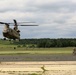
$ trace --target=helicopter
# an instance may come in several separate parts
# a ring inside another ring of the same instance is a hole
[[[15,19],[13,21],[15,22],[13,23],[0,22],[0,24],[4,24],[5,25],[2,33],[3,33],[4,39],[5,40],[7,39],[5,38],[16,40],[16,39],[20,40],[20,29],[19,31],[18,26],[39,26],[37,25],[19,25]],[[14,24],[14,28],[10,28],[10,24]],[[33,22],[18,22],[21,23],[35,23]]]

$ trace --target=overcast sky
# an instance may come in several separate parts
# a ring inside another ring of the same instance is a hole
[[[76,0],[0,0],[0,21],[9,22],[13,22],[13,19],[15,19],[19,22],[23,21],[22,22],[26,21],[35,22],[36,22],[36,24],[40,25],[36,27],[19,27],[19,28],[21,31],[21,38],[76,38]],[[3,26],[0,26],[0,38],[4,37],[2,36],[2,32]]]

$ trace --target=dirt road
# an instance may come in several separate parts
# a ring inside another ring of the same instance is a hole
[[[44,75],[76,75],[76,61],[54,61],[56,62],[52,61],[44,61],[46,62],[43,61],[41,62],[1,62],[0,65],[0,75],[32,75],[34,73]]]
[[[45,54],[41,55],[43,54],[39,55],[41,54],[27,54],[23,55],[0,55],[0,75],[76,75],[76,56],[75,56],[71,54],[53,54],[49,55]]]

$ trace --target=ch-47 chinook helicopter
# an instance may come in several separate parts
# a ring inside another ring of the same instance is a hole
[[[18,25],[17,21],[16,20],[12,20],[14,21],[14,23],[10,23],[0,22],[0,24],[5,24],[3,32],[4,40],[6,40],[6,38],[16,40],[16,39],[20,40],[20,29],[19,31],[18,26],[39,26],[37,25],[30,25],[32,24],[28,25]],[[9,27],[10,24],[14,24],[14,28],[13,29]],[[33,23],[31,22],[19,22],[20,24],[23,23]]]

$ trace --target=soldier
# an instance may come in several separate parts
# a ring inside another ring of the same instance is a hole
[[[73,49],[73,54],[76,55],[76,48]]]

